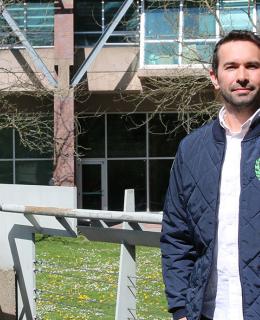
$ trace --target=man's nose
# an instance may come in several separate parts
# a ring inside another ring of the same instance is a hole
[[[245,68],[241,66],[241,67],[237,69],[237,82],[240,83],[247,83],[249,81],[248,78],[248,73],[246,69],[247,68]]]

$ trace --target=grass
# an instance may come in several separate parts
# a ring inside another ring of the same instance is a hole
[[[111,320],[115,318],[115,310],[120,249],[120,245],[107,243],[91,242],[81,236],[75,239],[56,237],[47,237],[37,235],[36,240],[36,258],[38,262],[36,266],[38,271],[36,277],[38,294],[37,305],[37,314],[39,319],[50,320],[96,320],[100,319]],[[166,309],[166,303],[161,275],[160,258],[160,253],[158,248],[137,247],[137,319],[168,320],[170,319]]]

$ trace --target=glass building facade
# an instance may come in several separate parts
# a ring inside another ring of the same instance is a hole
[[[193,0],[135,0],[108,40],[108,44],[127,44],[140,43],[141,52],[140,61],[141,67],[173,65],[198,64],[209,62],[214,45],[223,33],[235,28],[255,30],[260,10],[260,2],[252,0],[248,1],[222,0],[215,1],[210,10],[206,7]],[[33,46],[52,46],[54,42],[54,17],[55,9],[53,1],[45,0],[28,0],[11,3],[6,7]],[[75,46],[80,47],[93,46],[105,30],[123,3],[123,0],[75,0],[74,17]],[[0,18],[2,45],[15,44],[17,40],[4,20]]]
[[[102,34],[120,8],[123,2],[122,0],[77,0],[75,3],[75,42],[76,46],[90,46],[94,44]],[[108,43],[134,43],[138,42],[139,36],[139,24],[140,8],[139,1],[135,0],[108,40]]]
[[[124,189],[135,188],[136,210],[162,211],[171,166],[180,140],[187,134],[187,129],[181,126],[176,113],[167,113],[153,114],[148,112],[129,114],[111,113],[87,115],[80,118],[79,122],[83,133],[77,139],[78,152],[81,156],[77,161],[76,174],[79,193],[79,207],[98,209],[123,210]],[[249,29],[255,31],[260,12],[260,1],[250,1],[220,0],[212,1],[215,5],[210,9],[198,5],[199,1],[189,0],[134,0],[132,5],[109,38],[107,45],[116,46],[136,45],[140,43],[140,68],[163,68],[193,65],[209,62],[214,45],[222,34],[233,29]],[[53,154],[42,154],[26,150],[20,142],[18,132],[13,129],[2,129],[0,133],[0,183],[37,184],[47,185],[51,183],[53,167]],[[123,3],[123,0],[74,0],[74,17],[75,47],[84,47],[93,46],[104,32]],[[42,0],[27,0],[22,2],[14,1],[7,7],[12,16],[33,46],[54,46],[54,20],[55,10],[54,1]],[[2,40],[2,45],[19,44],[4,19],[0,17],[0,29]],[[117,110],[112,103],[110,110]]]
[[[178,65],[196,64],[209,63],[215,43],[221,36],[221,34],[228,32],[233,29],[248,29],[256,32],[257,16],[257,12],[259,12],[259,2],[251,0],[238,1],[230,0],[221,0],[215,1],[215,5],[209,9],[195,1],[189,0],[177,0],[162,1],[147,0],[143,2],[142,12],[143,11],[141,27],[141,67],[146,67]]]
[[[168,182],[170,169],[180,140],[187,134],[185,128],[181,126],[176,113],[162,113],[158,115],[153,115],[149,113],[128,114],[108,114],[97,116],[88,115],[80,120],[82,130],[86,132],[78,137],[78,151],[81,156],[81,166],[82,170],[78,172],[78,185],[82,185],[82,207],[100,209],[123,210],[124,189],[135,188],[136,210],[143,211],[147,210],[154,211],[162,210],[164,198]]]
[[[0,183],[5,183],[10,184],[14,183],[19,184],[44,185],[50,184],[53,170],[53,156],[52,151],[48,154],[44,154],[34,151],[30,151],[22,145],[21,141],[20,141],[18,132],[14,129],[2,129],[0,132]]]
[[[22,2],[20,1],[16,3],[16,1],[12,2],[6,6],[7,9],[19,27],[24,33],[27,37],[28,41],[34,46],[53,46],[54,38],[54,2],[49,1],[45,0],[28,0]],[[3,45],[19,45],[18,39],[14,35],[4,19],[0,16],[0,21],[1,43]]]

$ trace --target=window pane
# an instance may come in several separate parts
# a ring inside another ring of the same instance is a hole
[[[18,158],[52,158],[53,156],[53,150],[49,150],[49,152],[48,153],[45,149],[44,152],[40,152],[39,150],[31,150],[23,145],[20,140],[19,135],[16,131],[15,134],[15,157]]]
[[[173,157],[177,150],[180,141],[186,134],[186,132],[179,121],[178,122],[177,114],[159,114],[161,115],[156,115],[153,119],[149,121],[149,157]]]
[[[34,160],[32,161],[16,161],[15,165],[16,167],[16,183],[19,184],[45,185],[49,185],[52,177],[53,167],[53,162],[51,161],[40,161]]]
[[[75,34],[75,42],[77,46],[84,46],[82,47],[90,46],[94,45],[98,40],[100,37],[102,33],[101,32],[97,32],[94,34],[82,32],[78,32],[76,33]]]
[[[179,1],[146,1],[145,12],[145,39],[169,39],[178,38],[179,26]]]
[[[120,32],[120,35],[116,35],[116,34],[114,31],[113,35],[108,38],[107,43],[137,43],[139,41],[139,37],[138,32],[132,32],[128,31],[122,35],[122,32]]]
[[[46,45],[53,45],[54,25],[54,3],[28,3],[26,7],[27,8],[26,13],[26,31],[27,37],[31,44],[37,46],[37,45],[41,46]]]
[[[171,160],[152,160],[149,162],[150,182],[150,211],[160,211],[163,209],[164,201],[168,185],[170,173],[171,166],[173,161]]]
[[[124,194],[124,189],[135,189],[135,211],[146,211],[146,160],[127,160],[119,161],[109,160],[108,163],[108,206],[109,210],[123,210]]]
[[[165,65],[178,64],[179,46],[177,43],[146,43],[145,46],[145,64],[148,65]]]
[[[11,161],[5,162],[7,161],[0,161],[0,183],[7,184],[12,184],[13,182],[13,162]]]
[[[198,64],[205,63],[207,64],[211,62],[211,58],[214,50],[215,43],[184,43],[183,45],[182,64]]]
[[[7,6],[8,11],[16,22],[18,24],[19,28],[23,28],[22,29],[25,27],[24,12],[24,5],[21,3],[17,3],[15,4],[11,4]]]
[[[195,4],[193,1],[186,1],[185,3],[186,5],[184,9],[184,38],[188,39],[189,38],[201,38],[216,37],[216,20],[214,14],[210,13],[208,9]]]
[[[101,0],[77,0],[75,3],[75,13],[76,17],[75,22],[75,31],[101,31],[102,29],[102,5]]]
[[[88,116],[79,119],[79,124],[80,128],[79,129],[81,133],[78,137],[78,152],[81,157],[96,158],[101,158],[105,157],[105,120],[104,116]]]
[[[131,115],[107,115],[108,127],[107,131],[108,147],[108,157],[145,157],[146,153],[146,129],[144,124],[146,120],[145,114],[135,114]]]
[[[127,11],[126,13],[115,29],[115,31],[130,31],[137,30],[138,26],[139,18],[137,3],[135,2],[134,2]],[[105,20],[105,25],[108,25],[111,21],[120,8],[123,3],[123,0],[106,0],[104,4]]]
[[[41,31],[35,31],[35,30],[32,32],[26,32],[27,38],[30,42],[32,46],[53,46],[54,38],[54,33],[51,31],[47,32],[49,31],[44,32],[43,30]]]
[[[253,25],[250,19],[252,19],[253,15],[253,3],[251,0],[251,4],[249,9],[248,2],[249,1],[235,1],[237,2],[231,1],[221,0],[220,3],[220,22],[222,27],[225,32],[228,32],[234,29],[252,29]]]
[[[209,109],[209,114],[203,113],[190,113],[189,115],[189,119],[190,131],[194,130],[204,125],[211,120],[212,120],[212,111],[211,113]]]
[[[25,5],[21,3],[17,3],[8,5],[7,8],[9,12],[16,22],[21,29],[26,32],[27,37],[31,44],[35,46],[48,46],[53,45],[54,21],[54,2],[44,2],[39,0],[37,1],[28,1]],[[6,22],[1,19],[0,23],[2,35],[4,39],[4,43],[9,44],[13,44],[17,42],[16,37],[12,33]]]
[[[90,209],[94,209],[101,210],[102,208],[102,196],[101,169],[101,165],[99,164],[85,164],[87,165],[82,165],[82,208]]]
[[[0,14],[0,27],[1,41],[1,45],[11,45],[18,44],[19,42],[18,38],[16,37],[11,29],[8,25],[4,18]],[[19,28],[24,29],[24,22],[23,5],[21,4],[14,4],[6,6],[11,16],[12,16],[19,27]]]
[[[95,44],[99,38],[102,32],[102,4],[101,0],[76,0],[75,3],[75,41],[76,45],[81,46],[87,46]]]
[[[0,148],[1,152],[0,153],[0,158],[3,159],[12,159],[13,157],[13,133],[12,129],[3,129],[1,130],[0,131]]]

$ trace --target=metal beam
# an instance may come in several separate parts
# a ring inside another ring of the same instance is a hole
[[[120,258],[119,274],[118,281],[117,300],[116,307],[115,320],[128,319],[136,319],[136,245],[130,245],[124,240],[121,245]],[[135,200],[134,189],[125,190],[124,203],[124,212],[133,211],[135,210]],[[123,222],[123,229],[128,230],[132,230],[130,226],[127,222]]]
[[[4,6],[2,0],[0,0],[0,11],[2,15],[16,36],[18,37],[22,44],[25,48],[30,56],[35,66],[44,74],[48,81],[51,86],[56,87],[57,87],[57,82],[52,75],[40,57],[31,45],[15,21]]]
[[[56,217],[57,221],[61,222],[60,223],[69,234],[72,237],[77,237],[77,232],[75,232],[71,226],[65,218],[66,217]]]
[[[146,230],[148,231],[129,230],[112,228],[103,228],[83,226],[78,226],[78,230],[90,241],[117,243],[121,244],[123,243],[134,246],[138,246],[159,247],[160,245],[160,230],[156,231],[152,231]]]
[[[73,87],[77,85],[80,82],[84,75],[89,69],[92,63],[93,62],[100,51],[105,44],[107,40],[123,17],[133,2],[135,0],[125,0],[122,5],[119,9],[117,13],[114,17],[111,22],[107,27],[102,35],[99,39],[90,53],[86,59],[79,68],[75,75],[74,76],[71,83]]]
[[[37,231],[38,233],[42,233],[43,230],[38,220],[35,216],[31,215],[28,215],[24,217],[28,218],[27,219],[34,227]]]
[[[162,218],[162,213],[136,212],[127,212],[117,211],[99,210],[77,209],[69,209],[50,207],[42,207],[28,206],[8,204],[1,204],[0,211],[6,212],[10,212],[24,214],[32,214],[37,215],[73,218],[83,219],[98,220],[110,221],[131,222],[145,223],[156,224],[161,224]]]

